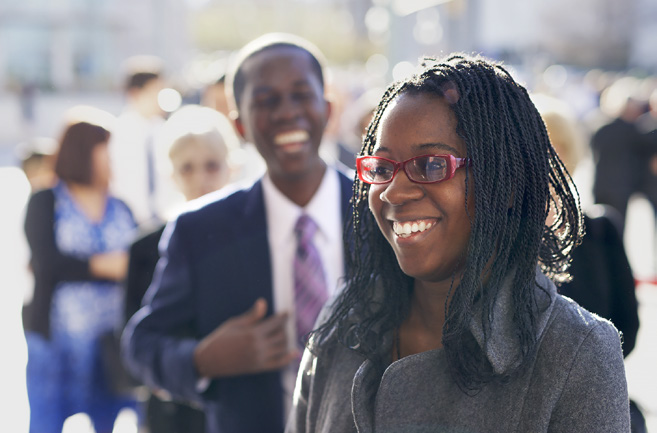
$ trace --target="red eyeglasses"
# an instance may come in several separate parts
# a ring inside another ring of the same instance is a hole
[[[435,183],[451,179],[454,175],[457,169],[473,163],[470,158],[457,158],[452,155],[422,155],[400,162],[386,158],[375,156],[361,156],[357,158],[357,172],[361,181],[370,184],[386,184],[391,182],[399,170],[403,168],[409,180],[415,183],[426,184]]]

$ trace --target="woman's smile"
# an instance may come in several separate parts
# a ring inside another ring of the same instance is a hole
[[[401,222],[399,221],[393,221],[392,226],[393,232],[399,237],[403,238],[407,238],[418,235],[430,229],[438,222],[434,219],[419,219],[417,220],[413,220]]]

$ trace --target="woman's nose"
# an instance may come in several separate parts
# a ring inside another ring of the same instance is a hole
[[[421,184],[418,184],[410,181],[406,173],[403,169],[400,169],[394,176],[392,181],[388,184],[385,189],[380,195],[381,200],[395,206],[401,205],[408,201],[421,199],[424,195],[424,190]]]

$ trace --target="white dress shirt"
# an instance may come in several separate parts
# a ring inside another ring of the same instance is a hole
[[[274,308],[274,312],[289,312],[289,318],[287,330],[291,347],[296,347],[296,337],[293,262],[297,242],[293,227],[303,212],[314,220],[318,228],[312,240],[320,255],[326,278],[329,298],[338,290],[338,279],[344,276],[344,268],[342,205],[340,182],[337,171],[328,167],[320,185],[310,202],[303,208],[292,202],[276,188],[268,174],[263,177],[263,190],[271,261]],[[292,363],[289,367],[283,370],[283,387],[285,395],[285,408],[287,413],[291,407],[297,369],[296,363]]]
[[[113,194],[124,201],[129,206],[136,220],[140,224],[148,222],[154,218],[159,219],[164,219],[168,210],[175,205],[179,205],[184,202],[184,198],[175,186],[169,172],[162,168],[168,167],[168,151],[160,134],[164,119],[160,117],[155,117],[148,119],[142,116],[134,110],[128,109],[121,114],[114,125],[110,139],[109,148],[111,163],[112,176],[110,188]],[[149,150],[154,187],[154,191],[149,191]]]

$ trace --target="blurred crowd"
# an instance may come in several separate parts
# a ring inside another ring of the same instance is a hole
[[[125,407],[137,411],[144,432],[203,432],[206,425],[200,406],[177,401],[167,390],[145,385],[123,369],[118,341],[124,326],[145,302],[159,260],[158,243],[177,216],[202,202],[210,194],[227,194],[262,177],[268,165],[253,140],[236,126],[237,107],[226,87],[226,70],[220,71],[206,87],[180,97],[180,104],[166,106],[166,96],[174,86],[159,60],[151,56],[137,56],[125,61],[123,84],[125,105],[121,113],[109,113],[96,107],[74,105],[65,113],[59,136],[33,137],[15,146],[16,159],[31,187],[24,221],[34,285],[26,288],[23,317],[28,349],[27,386],[32,414],[30,432],[60,432],[67,417],[79,412],[88,413],[98,433],[110,433],[116,416]],[[591,71],[577,89],[551,86],[536,78],[531,94],[545,121],[552,144],[580,188],[586,217],[586,237],[573,259],[574,281],[561,290],[584,306],[610,320],[624,333],[624,356],[632,351],[639,326],[634,288],[636,283],[623,244],[629,199],[640,193],[657,212],[657,78]],[[325,162],[352,179],[361,142],[384,91],[329,63],[332,78],[326,82],[326,93],[332,107],[319,152]],[[593,176],[580,182],[582,166],[593,169]],[[600,292],[587,290],[594,285]]]

